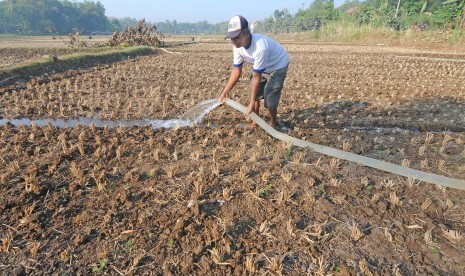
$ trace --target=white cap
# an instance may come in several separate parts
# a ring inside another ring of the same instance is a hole
[[[234,38],[238,36],[243,29],[248,29],[248,21],[243,17],[239,15],[232,17],[231,20],[229,22],[228,27],[228,31],[225,37],[225,39],[228,38]]]

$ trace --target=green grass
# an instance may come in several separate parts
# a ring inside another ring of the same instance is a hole
[[[74,63],[79,62],[83,62],[89,60],[114,57],[123,55],[123,56],[144,54],[152,51],[150,47],[146,47],[134,46],[136,47],[118,48],[107,48],[110,50],[96,53],[86,52],[73,54],[60,57],[56,60],[51,59],[53,58],[48,58],[43,61],[38,62],[24,63],[12,68],[5,70],[0,70],[0,75],[3,71],[5,73],[11,71],[12,73],[20,71],[23,69],[32,69],[35,67],[43,67],[53,65],[54,63],[65,62],[72,62]],[[91,48],[88,49],[91,50]]]
[[[79,61],[87,59],[92,59],[96,58],[109,57],[115,55],[134,55],[149,51],[151,50],[150,47],[142,46],[144,47],[136,46],[135,47],[119,48],[103,52],[95,53],[79,53],[65,56],[61,58],[59,58],[59,60],[66,61]]]
[[[13,34],[0,34],[0,39],[4,39],[15,38],[21,37],[20,36]]]
[[[440,255],[440,252],[438,248],[434,247],[431,246],[430,248],[433,254]]]
[[[379,40],[381,38],[392,35],[390,30],[386,28],[376,28],[370,25],[358,25],[353,22],[349,21],[332,22],[323,26],[319,31],[310,31],[310,38],[325,41],[331,41],[343,43],[356,43],[375,40]]]
[[[149,55],[155,52],[149,47],[145,47],[136,46],[138,47],[116,48],[108,48],[108,51],[94,53],[90,52],[84,52],[63,56],[56,59],[52,58],[47,58],[42,61],[36,62],[28,62],[20,64],[16,66],[0,70],[0,80],[4,80],[9,78],[14,77],[10,82],[13,82],[19,79],[30,78],[50,72],[63,72],[72,69],[88,68],[103,63],[109,63],[124,60],[131,56]],[[91,47],[88,51],[92,51]]]
[[[128,252],[129,253],[131,253],[132,249],[133,249],[134,241],[133,239],[128,239],[127,241],[123,243],[123,246],[124,250]]]
[[[465,39],[464,30],[459,29],[453,30],[443,30],[431,29],[420,31],[409,29],[400,31],[396,31],[389,27],[382,27],[365,24],[360,25],[348,20],[342,20],[337,22],[331,22],[321,27],[321,29],[316,31],[311,31],[300,33],[295,33],[286,35],[282,35],[283,39],[289,39],[289,37],[303,41],[315,41],[331,43],[352,44],[381,44],[392,45],[415,46],[444,46],[465,47]]]
[[[268,197],[270,194],[270,190],[274,187],[271,185],[272,184],[268,185],[259,192],[263,195],[261,196]]]
[[[100,261],[100,264],[98,265],[94,265],[93,269],[92,270],[93,273],[103,273],[104,269],[105,270],[107,264],[107,260],[108,259],[104,258]]]
[[[155,173],[156,172],[152,169],[153,170],[147,171],[146,170],[145,174],[147,178],[151,178],[154,177]]]
[[[458,44],[465,44],[465,30],[457,29],[452,32],[452,33],[448,38],[448,42],[453,45]]]
[[[288,157],[292,157],[293,153],[293,149],[291,147],[287,149],[287,155]]]

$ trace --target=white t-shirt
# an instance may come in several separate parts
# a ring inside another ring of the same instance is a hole
[[[272,72],[285,67],[289,62],[289,58],[285,49],[278,43],[274,40],[262,34],[251,33],[251,45],[247,48],[242,47],[238,48],[233,46],[233,56],[234,54],[233,63],[234,67],[242,67],[244,60],[254,65],[253,66],[253,72],[259,73],[268,72]]]

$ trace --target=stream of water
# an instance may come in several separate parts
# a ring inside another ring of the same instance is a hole
[[[152,126],[154,130],[163,128],[168,129],[180,127],[187,127],[198,126],[206,115],[218,106],[220,105],[217,99],[211,99],[199,103],[185,112],[179,119],[157,120],[148,119],[136,120],[106,120],[95,117],[91,118],[81,117],[74,119],[51,118],[35,119],[24,118],[16,119],[8,119],[6,118],[0,119],[0,126],[3,126],[9,123],[15,126],[31,126],[33,123],[38,126],[45,126],[50,123],[52,126],[60,128],[73,128],[78,125],[88,126],[93,124],[97,127],[103,127],[107,126],[110,128],[115,128],[121,126],[127,127],[140,126]]]
[[[96,117],[90,118],[84,117],[80,117],[76,119],[55,119],[51,118],[39,119],[30,119],[26,118],[16,119],[0,119],[0,126],[3,126],[8,123],[17,126],[29,126],[33,123],[38,126],[46,126],[49,122],[53,127],[64,128],[75,128],[78,124],[81,125],[88,126],[92,124],[99,128],[107,126],[110,128],[115,128],[120,126],[129,127],[138,126],[142,127],[147,126],[152,126],[153,129],[169,129],[183,127],[192,127],[199,126],[206,115],[220,105],[217,99],[210,99],[201,102],[189,109],[177,119],[157,120],[150,119],[134,120],[106,120]],[[410,133],[418,133],[421,131],[415,130],[411,130],[394,127],[368,127],[346,126],[341,129],[346,132],[351,131],[372,131],[380,133],[384,132],[401,133],[405,132]],[[214,128],[218,128],[219,124],[210,124],[209,127]],[[248,124],[241,124],[242,127],[246,127]],[[283,128],[284,131],[289,130],[288,128]],[[454,133],[449,131],[445,131],[443,132]]]
[[[220,105],[217,99],[210,99],[199,103],[185,112],[179,119],[163,120],[151,120],[150,123],[154,129],[158,129],[163,128],[168,129],[180,127],[188,127],[195,126],[199,125],[205,116],[210,112]]]
[[[37,119],[30,119],[26,118],[16,119],[0,119],[0,127],[8,123],[9,123],[15,126],[31,126],[33,123],[38,126],[46,126],[49,122],[53,127],[64,128],[75,128],[78,124],[86,126],[93,124],[97,127],[103,127],[107,126],[110,128],[114,128],[120,126],[130,127],[135,126],[145,126],[150,124],[150,122],[143,120],[104,120],[95,117],[93,118],[80,117],[76,119],[60,119],[62,118],[55,119],[51,118]]]

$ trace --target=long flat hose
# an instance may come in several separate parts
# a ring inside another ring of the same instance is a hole
[[[303,148],[307,147],[316,152],[341,159],[358,163],[358,164],[388,172],[426,182],[456,189],[465,190],[465,181],[421,171],[401,166],[371,158],[332,148],[316,144],[287,135],[276,130],[267,124],[267,123],[254,113],[252,113],[248,116],[269,134],[275,138]],[[225,99],[224,103],[242,113],[246,113],[247,109],[246,107],[230,99]]]

